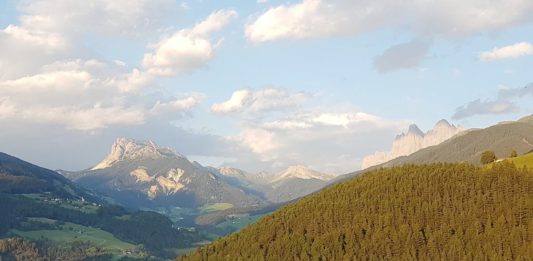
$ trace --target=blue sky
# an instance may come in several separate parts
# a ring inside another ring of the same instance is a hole
[[[488,126],[504,120],[513,120],[532,113],[532,84],[533,52],[533,4],[528,0],[496,1],[407,1],[401,5],[389,0],[365,1],[334,0],[272,1],[208,1],[140,0],[126,1],[10,0],[0,2],[0,145],[3,151],[50,168],[76,170],[92,166],[106,155],[114,139],[121,137],[155,140],[207,165],[229,165],[252,171],[276,171],[293,164],[304,164],[322,171],[342,173],[358,169],[364,156],[379,150],[387,150],[395,136],[414,122],[426,131],[442,118],[468,128]]]

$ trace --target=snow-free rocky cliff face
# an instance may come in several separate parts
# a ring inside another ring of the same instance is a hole
[[[230,203],[236,206],[255,206],[264,202],[261,198],[247,193],[240,188],[233,186],[210,172],[206,168],[195,162],[191,162],[185,157],[176,153],[170,149],[161,147],[150,141],[137,141],[129,139],[121,138],[115,141],[109,154],[104,160],[89,170],[72,173],[62,173],[82,185],[105,194],[123,204],[134,207],[175,206],[194,207],[212,203]]]
[[[452,125],[445,120],[440,120],[432,129],[425,133],[423,132],[414,124],[410,126],[408,131],[397,136],[392,145],[392,148],[390,152],[377,152],[364,158],[362,164],[362,169],[363,169],[383,163],[399,157],[409,155],[422,149],[427,147],[437,145],[465,130],[465,129],[460,126]]]
[[[156,159],[166,157],[179,157],[184,158],[180,155],[168,148],[160,147],[151,141],[135,141],[130,139],[122,138],[118,138],[114,143],[111,150],[110,154],[102,161],[90,170],[95,170],[108,168],[113,166],[117,162],[129,160],[130,161],[145,159]]]
[[[135,208],[144,207],[172,206],[185,207],[195,207],[213,203],[229,203],[237,207],[247,207],[289,201],[305,196],[324,187],[333,176],[315,171],[303,166],[293,166],[279,173],[272,174],[264,172],[252,174],[242,170],[230,167],[215,168],[203,166],[197,162],[191,162],[185,157],[168,148],[161,147],[150,141],[138,141],[124,138],[120,138],[115,141],[108,156],[95,166],[86,171],[74,172],[61,171],[62,174],[86,187],[107,195],[119,203]]]

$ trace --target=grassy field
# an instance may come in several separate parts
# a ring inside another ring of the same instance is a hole
[[[529,153],[529,154],[524,155],[514,158],[509,158],[508,160],[514,163],[516,166],[521,168],[525,166],[528,168],[533,169],[533,153]]]
[[[200,210],[200,211],[205,213],[210,212],[220,211],[232,208],[234,207],[232,204],[228,203],[215,203],[213,204],[207,204],[198,209]]]
[[[67,222],[57,230],[37,230],[29,231],[11,230],[12,233],[28,239],[37,240],[46,239],[61,244],[68,244],[77,241],[82,241],[89,242],[104,249],[109,252],[114,254],[121,255],[124,251],[133,250],[136,246],[132,244],[122,241],[113,236],[112,234],[102,230],[90,227],[83,226]]]

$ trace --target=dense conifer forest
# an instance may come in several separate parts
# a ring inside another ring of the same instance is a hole
[[[186,256],[181,260],[416,260],[527,260],[533,257],[533,172],[518,168],[507,162],[496,164],[491,168],[476,167],[468,164],[437,164],[416,166],[412,165],[373,171],[327,189],[286,207],[264,218],[240,232],[219,240]]]

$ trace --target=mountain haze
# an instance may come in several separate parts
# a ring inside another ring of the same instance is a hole
[[[257,191],[263,195],[269,201],[274,203],[287,202],[305,196],[322,188],[335,176],[323,173],[313,170],[301,165],[289,166],[286,170],[274,174],[263,172],[262,173],[252,174],[235,168],[225,167],[218,169],[219,175],[233,179],[239,184],[243,186]]]
[[[208,169],[167,148],[161,147],[150,141],[137,141],[129,139],[121,138],[115,141],[109,154],[104,160],[89,170],[77,172],[61,172],[66,176],[86,187],[107,195],[121,203],[132,207],[169,206],[195,207],[207,204],[224,202],[237,206],[259,205],[263,202],[261,198],[247,193],[243,190],[232,185],[209,172]]]
[[[410,125],[408,131],[397,136],[394,141],[390,152],[377,152],[364,158],[362,164],[362,169],[381,164],[399,157],[409,155],[424,148],[436,145],[460,133],[465,130],[460,126],[451,125],[448,121],[443,119],[436,123],[432,129],[425,133],[419,129],[417,125],[414,124]]]
[[[408,163],[414,164],[418,164],[438,162],[468,162],[474,164],[480,164],[480,157],[482,152],[487,150],[494,151],[498,158],[507,158],[514,149],[520,154],[530,152],[533,148],[533,123],[530,116],[517,121],[512,121],[498,124],[487,128],[471,130],[462,133],[438,145],[425,148],[410,155],[394,159],[379,166],[384,167],[396,166]]]

